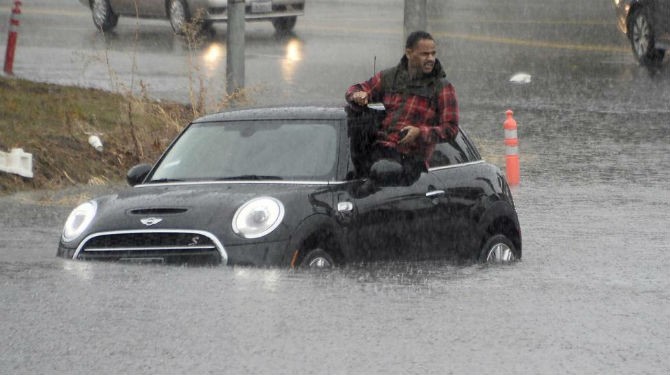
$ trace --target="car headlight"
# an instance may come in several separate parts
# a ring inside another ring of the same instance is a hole
[[[97,209],[97,203],[94,201],[89,201],[78,206],[71,212],[66,221],[63,229],[62,238],[64,242],[69,242],[75,239],[84,232],[84,231],[90,224],[95,216]]]
[[[266,235],[270,233],[279,226],[284,216],[284,205],[278,200],[271,197],[259,197],[251,200],[242,205],[235,213],[232,224],[234,232],[246,238],[258,238]]]

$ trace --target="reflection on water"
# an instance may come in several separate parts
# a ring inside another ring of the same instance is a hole
[[[265,39],[248,38],[246,42],[247,50],[246,54],[248,59],[250,50],[258,49],[261,51],[260,56],[271,56],[280,55],[281,75],[283,82],[292,83],[296,72],[303,60],[303,42],[295,36],[288,38],[281,38],[269,40]],[[200,64],[205,68],[207,78],[211,78],[217,74],[221,74],[225,69],[227,51],[227,47],[224,41],[211,41],[203,45],[198,52]],[[251,72],[252,74],[256,75],[260,72]],[[250,54],[252,58],[257,57],[253,54]]]
[[[67,273],[72,275],[81,280],[87,281],[92,280],[94,275],[93,270],[93,266],[90,262],[72,261],[62,261],[63,268]]]
[[[293,81],[296,69],[303,57],[303,42],[296,38],[290,38],[286,44],[285,49],[285,56],[281,63],[282,73],[282,77],[286,83],[292,83]]]
[[[214,42],[205,47],[201,55],[202,63],[205,68],[206,72],[206,76],[209,78],[213,77],[216,73],[220,72],[222,68],[221,67],[224,60],[224,56],[226,55],[226,46],[223,44],[218,42]]]
[[[95,80],[99,85],[113,90],[130,88],[138,76],[147,88],[150,95],[182,102],[192,102],[192,92],[206,93],[206,105],[212,110],[218,109],[216,103],[225,93],[227,42],[226,33],[207,33],[194,40],[176,35],[161,22],[144,22],[134,27],[118,28],[108,33],[91,32],[91,38],[84,42],[97,54],[92,57],[90,51],[76,52],[84,57],[77,56],[72,62],[84,65],[86,80]],[[245,35],[245,65],[247,88],[252,90],[260,86],[279,87],[294,86],[301,78],[298,72],[304,68],[306,58],[304,48],[305,40],[295,34],[273,34],[251,28]],[[258,67],[269,62],[271,66]],[[191,87],[195,83],[204,87]],[[140,91],[135,86],[131,91]],[[267,95],[272,99],[276,95]]]
[[[283,276],[281,271],[277,269],[257,269],[242,267],[238,267],[233,269],[233,282],[237,285],[241,285],[246,287],[253,284],[260,284],[262,289],[272,292],[276,291],[280,284]]]
[[[397,295],[418,300],[432,296],[441,295],[455,287],[474,286],[497,275],[523,266],[521,262],[505,265],[456,264],[448,261],[429,261],[424,262],[386,262],[370,264],[352,264],[330,270],[309,270],[263,269],[244,267],[226,267],[218,268],[212,271],[224,280],[226,295],[231,297],[240,293],[262,293],[267,297],[268,293],[289,296],[297,294],[310,298],[323,294],[347,295],[351,298],[365,300],[368,296],[379,295],[393,296]]]

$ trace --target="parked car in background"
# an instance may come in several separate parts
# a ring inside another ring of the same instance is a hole
[[[374,128],[385,111],[346,112],[344,108],[296,107],[235,110],[206,116],[192,122],[175,140],[155,165],[140,164],[129,171],[128,182],[133,187],[113,195],[96,198],[75,208],[66,220],[57,252],[58,256],[78,260],[115,260],[198,263],[205,262],[239,265],[322,268],[352,262],[443,259],[455,257],[484,262],[507,262],[520,259],[522,253],[521,232],[510,189],[500,169],[484,161],[462,129],[454,141],[438,144],[430,161],[430,168],[408,183],[400,164],[386,160],[370,162],[368,152]]]
[[[209,27],[213,22],[224,22],[228,20],[227,5],[227,0],[80,0],[80,2],[91,9],[94,25],[103,32],[111,31],[116,25],[120,16],[169,19],[174,31],[180,34],[184,32],[184,25],[197,19],[200,31]],[[299,16],[304,14],[304,0],[245,0],[245,21],[271,21],[277,32],[288,32],[293,29]]]
[[[626,34],[630,41],[634,55],[641,64],[646,65],[660,64],[665,56],[665,52],[670,46],[670,0],[614,0],[614,4],[618,20],[618,25],[621,31]]]

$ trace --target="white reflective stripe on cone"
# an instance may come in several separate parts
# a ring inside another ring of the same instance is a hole
[[[507,146],[506,149],[506,155],[518,155],[519,150],[518,146]]]

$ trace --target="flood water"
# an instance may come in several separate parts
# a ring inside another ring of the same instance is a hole
[[[3,238],[0,276],[3,320],[0,331],[5,339],[0,357],[3,370],[67,371],[281,373],[449,373],[478,372],[597,373],[655,373],[668,367],[666,344],[670,338],[667,326],[669,289],[667,246],[668,201],[658,202],[658,194],[666,194],[663,188],[640,188],[638,192],[608,184],[566,184],[556,188],[530,181],[517,191],[516,198],[524,232],[524,260],[508,266],[490,266],[423,263],[391,263],[348,266],[324,273],[238,267],[179,267],[67,261],[53,258],[60,225],[54,212],[67,214],[65,209],[33,206],[20,196],[2,199],[3,209],[19,200],[24,224],[2,228],[15,239]]]
[[[670,161],[670,71],[668,61],[657,71],[638,66],[615,26],[610,1],[594,1],[577,13],[577,1],[533,6],[512,1],[450,1],[434,4],[433,28],[444,48],[441,57],[460,97],[462,125],[475,140],[485,158],[504,169],[503,112],[512,108],[518,123],[521,155],[521,184],[513,189],[523,235],[523,260],[510,265],[488,266],[441,263],[393,263],[349,265],[326,273],[241,267],[185,267],[66,261],[55,257],[60,230],[68,212],[80,201],[113,190],[114,186],[77,187],[54,192],[21,193],[0,198],[0,372],[209,373],[502,373],[657,374],[670,372],[670,256],[670,196],[668,188]],[[403,20],[382,21],[366,39],[350,43],[339,22],[368,21],[363,4],[355,5],[319,30],[313,17],[340,9],[347,1],[332,5],[317,0],[296,33],[304,40],[304,58],[290,80],[268,90],[282,95],[264,98],[260,104],[312,99],[340,100],[346,86],[369,75],[369,58],[347,52],[397,48],[397,32],[387,33]],[[267,41],[249,46],[255,64],[262,64],[272,43]],[[530,85],[511,84],[508,79],[520,70],[533,76]],[[74,15],[73,29],[91,28],[89,16]],[[379,64],[396,60],[396,53],[378,54]],[[157,33],[170,25],[149,23],[145,28]],[[267,31],[260,26],[250,31],[260,41]],[[347,63],[331,61],[340,53],[350,58]],[[54,68],[64,78],[71,67],[61,66]],[[89,45],[93,32],[80,40],[78,45]],[[46,53],[39,46],[29,48],[32,54]],[[155,53],[170,60],[172,53],[160,50]],[[30,67],[16,69],[27,77]],[[519,13],[528,19],[512,22]]]

